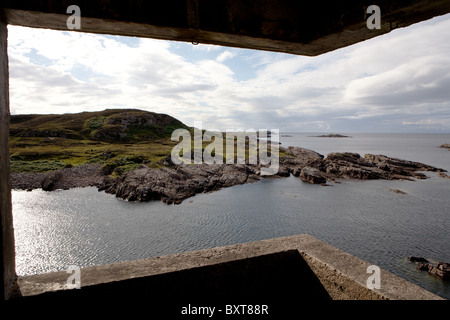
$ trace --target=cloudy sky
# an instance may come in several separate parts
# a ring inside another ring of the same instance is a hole
[[[45,113],[70,113],[102,110],[108,108],[137,108],[171,115],[191,126],[196,121],[203,121],[203,128],[216,129],[279,129],[284,132],[450,132],[450,14],[405,28],[395,30],[388,34],[342,49],[316,57],[308,57],[252,50],[158,40],[67,32],[8,26],[11,114]]]

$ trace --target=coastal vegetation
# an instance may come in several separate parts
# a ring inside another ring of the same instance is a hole
[[[242,137],[213,134],[214,148],[209,138],[200,141],[191,138],[199,134],[199,128],[191,128],[171,116],[139,110],[118,109],[97,112],[57,115],[24,115],[12,116],[10,130],[11,188],[29,190],[41,188],[46,191],[91,186],[97,186],[99,190],[129,201],[147,201],[160,200],[167,203],[178,203],[200,192],[210,192],[235,185],[255,182],[266,176],[263,172],[269,164],[261,161],[254,164],[250,157],[259,153],[263,136],[257,138],[256,149],[246,142],[244,161],[237,147],[243,142]],[[282,178],[292,175],[307,183],[325,185],[339,183],[338,179],[352,179],[365,180],[370,179],[403,180],[424,179],[428,178],[422,171],[433,171],[445,177],[445,170],[421,163],[372,154],[361,155],[347,152],[333,152],[325,156],[314,151],[298,147],[283,148],[278,146],[279,152],[277,159],[276,171],[269,176]],[[200,154],[222,152],[216,163],[175,163],[171,154],[180,141],[172,141],[173,133],[177,128],[184,132],[183,139],[190,139],[191,148],[181,149],[174,154],[188,152],[186,160]],[[234,138],[234,152],[223,152]],[[203,138],[211,133],[202,130]],[[229,157],[234,157],[232,164],[228,165]],[[268,147],[267,154],[273,151]]]
[[[175,143],[170,140],[171,132],[178,128],[189,129],[183,123],[167,115],[138,110],[109,109],[104,111],[57,115],[12,115],[10,125],[10,148],[11,172],[47,172],[67,167],[78,166],[84,164],[101,164],[107,173],[117,175],[135,168],[144,163],[150,166],[159,166],[158,162],[170,153]]]
[[[89,164],[100,164],[102,172],[107,175],[118,176],[137,168],[143,164],[152,168],[163,167],[166,159],[170,154],[177,141],[171,141],[172,132],[177,129],[186,129],[193,133],[193,128],[188,127],[180,121],[168,115],[133,109],[108,109],[103,111],[56,115],[12,115],[10,123],[10,149],[11,173],[31,173],[46,172]],[[280,147],[280,156],[287,155],[286,151]],[[225,151],[226,141],[224,137],[223,146]],[[193,140],[191,149],[195,151]],[[248,159],[248,148],[245,155]],[[202,150],[207,145],[203,143]]]

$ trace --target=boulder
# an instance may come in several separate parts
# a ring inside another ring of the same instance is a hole
[[[130,201],[143,201],[160,200],[169,204],[179,204],[184,200],[198,193],[215,191],[224,188],[240,184],[255,182],[259,180],[259,176],[254,173],[255,168],[248,167],[247,165],[203,164],[196,165],[181,165],[170,168],[151,168],[144,166],[129,172],[115,179],[105,179],[98,190],[113,194],[117,197]]]
[[[431,274],[444,280],[450,280],[450,264],[448,263],[437,262],[435,265],[431,265],[431,263],[428,267],[428,272]]]
[[[437,262],[434,264],[430,263],[427,259],[421,257],[417,257],[411,256],[412,257],[408,257],[408,260],[416,263],[416,266],[419,270],[428,271],[428,273],[444,280],[450,280],[450,263]]]
[[[55,172],[50,172],[43,180],[41,184],[42,189],[45,191],[52,191],[56,189],[55,184],[60,180],[62,176],[61,171],[53,171]]]
[[[323,176],[323,172],[315,168],[309,167],[303,167],[305,168],[301,169],[300,175],[300,179],[305,182],[313,184],[325,184],[327,180]]]
[[[422,257],[411,256],[407,258],[409,259],[408,260],[412,262],[417,262],[428,263],[430,262],[426,259]]]

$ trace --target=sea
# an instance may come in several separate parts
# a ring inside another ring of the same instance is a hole
[[[390,181],[380,180],[358,181],[343,179],[329,187],[308,184],[293,176],[284,178],[264,178],[256,183],[231,187],[211,193],[198,194],[178,205],[168,205],[158,201],[144,203],[126,202],[93,187],[47,192],[38,189],[31,191],[12,190],[13,219],[16,251],[16,269],[18,275],[29,275],[64,270],[73,265],[83,267],[152,257],[291,235],[308,234],[424,288],[446,299],[450,299],[450,283],[419,270],[407,258],[411,256],[424,257],[432,262],[450,262],[450,179],[443,178],[432,172],[425,172],[429,179],[413,181]],[[347,138],[331,138],[315,137],[321,133],[287,133],[281,133],[280,140],[283,147],[296,146],[310,149],[325,155],[331,152],[348,152],[381,154],[402,159],[421,162],[450,171],[450,151],[439,146],[450,141],[450,134],[373,134],[349,133]],[[395,193],[390,189],[399,189],[407,194]]]

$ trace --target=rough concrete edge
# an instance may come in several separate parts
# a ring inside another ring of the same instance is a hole
[[[365,286],[368,277],[367,268],[371,264],[323,242],[309,235],[299,235],[258,241],[181,253],[139,260],[128,261],[89,267],[81,268],[81,286],[88,286],[97,284],[160,274],[206,266],[290,250],[298,250],[310,267],[314,271],[333,299],[351,300],[356,299],[367,300],[371,299],[416,300],[442,300],[442,298],[424,289],[381,269],[381,288],[377,290],[370,290]],[[19,285],[24,296],[34,295],[48,291],[53,291],[66,289],[66,282],[69,274],[64,271],[19,277]]]
[[[309,265],[316,273],[319,278],[325,274],[325,279],[332,280],[338,287],[342,285],[348,296],[348,299],[366,299],[411,300],[443,300],[443,298],[424,289],[381,268],[380,269],[380,289],[367,289],[367,281],[371,273],[367,273],[367,268],[373,264],[358,258],[342,250],[338,249],[315,238],[308,235],[307,234],[303,242],[298,244],[299,251],[311,258],[304,260],[314,262]],[[318,265],[320,263],[327,267],[329,271],[328,273],[319,272]],[[350,285],[352,285],[353,290],[345,290]],[[347,282],[351,279],[352,283]]]
[[[336,269],[332,268],[326,264],[307,254],[300,252],[300,253],[311,269],[316,275],[333,300],[389,300],[385,296],[377,292],[371,290],[352,279],[349,278]]]

